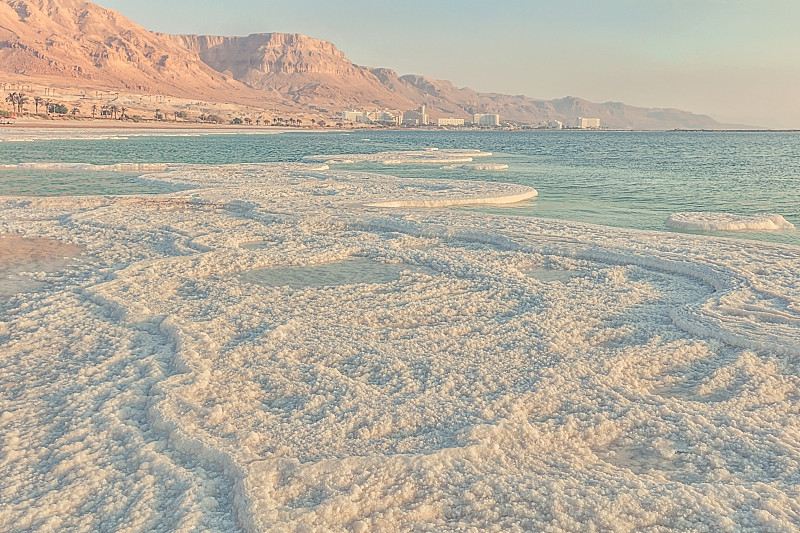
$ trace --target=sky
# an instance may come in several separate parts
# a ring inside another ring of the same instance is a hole
[[[644,107],[671,107],[709,115],[724,123],[780,128],[800,128],[800,0],[337,0],[98,0],[101,5],[115,10],[149,29],[160,32],[235,35],[265,32],[299,33],[333,42],[351,61],[364,66],[393,68],[400,74],[421,74],[485,92],[518,94],[547,99],[574,96],[597,102],[617,101]]]

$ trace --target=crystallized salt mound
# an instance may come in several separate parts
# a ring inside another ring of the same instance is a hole
[[[25,163],[0,165],[0,169],[44,170],[59,171],[67,170],[76,171],[99,172],[107,171],[112,172],[159,172],[166,171],[171,165],[164,163],[123,163],[104,165],[99,165],[84,163],[37,162],[35,163]]]
[[[538,191],[530,187],[514,184],[493,183],[491,188],[487,188],[485,183],[468,181],[447,183],[441,180],[426,180],[426,182],[400,186],[394,193],[395,199],[384,201],[373,201],[365,204],[374,207],[400,208],[404,207],[417,208],[429,208],[476,205],[506,205],[518,203],[534,198],[538,195]]]
[[[489,157],[493,153],[469,149],[448,149],[429,148],[421,150],[391,151],[367,154],[312,155],[304,157],[305,161],[320,162],[331,164],[348,164],[364,162],[381,163],[385,165],[416,164],[442,164],[469,163],[478,157]]]
[[[784,219],[781,215],[764,213],[749,216],[726,213],[698,212],[686,212],[671,214],[665,224],[670,227],[678,229],[691,230],[732,231],[759,231],[794,230],[794,225]]]
[[[458,169],[477,170],[488,171],[505,170],[509,168],[507,164],[453,164],[441,167],[441,169],[446,170]]]

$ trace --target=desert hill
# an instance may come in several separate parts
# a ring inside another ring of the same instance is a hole
[[[479,92],[419,75],[399,75],[389,68],[370,68],[354,64],[331,43],[297,34],[268,33],[237,37],[194,35],[169,35],[152,32],[113,11],[84,0],[0,0],[0,86],[4,89],[26,86],[116,90],[128,93],[127,102],[144,102],[144,95],[168,96],[185,102],[196,101],[198,109],[223,106],[230,114],[276,114],[285,112],[332,120],[345,108],[407,110],[425,104],[431,117],[454,116],[468,118],[474,113],[498,113],[505,120],[534,125],[552,119],[572,124],[579,115],[600,118],[603,126],[626,129],[719,128],[723,126],[707,116],[671,109],[645,109],[618,103],[595,103],[572,97],[548,101],[528,97]]]
[[[59,80],[85,87],[129,90],[147,93],[184,95],[214,99],[231,95],[244,100],[257,98],[256,94],[248,87],[213,70],[191,52],[173,42],[143,28],[116,12],[82,0],[3,0],[0,4],[0,71],[18,78]]]
[[[325,105],[337,107],[376,106],[403,109],[415,106],[414,102],[394,92],[385,86],[367,70],[355,65],[331,43],[297,34],[268,33],[237,37],[185,35],[171,37],[197,55],[208,65],[217,71],[225,73],[252,88],[276,92],[298,103],[310,105]]]

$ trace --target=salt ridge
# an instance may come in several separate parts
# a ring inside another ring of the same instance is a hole
[[[1,302],[0,335],[5,360],[0,373],[0,419],[0,498],[0,527],[9,531],[56,529],[199,530],[492,530],[661,529],[754,531],[794,528],[800,507],[794,496],[800,459],[795,428],[800,396],[800,282],[800,247],[607,228],[584,224],[458,211],[377,207],[380,203],[498,198],[518,186],[462,181],[422,181],[329,170],[326,164],[183,166],[147,178],[195,186],[191,190],[145,198],[1,198],[0,232],[85,247],[80,263],[33,275],[43,286]],[[273,287],[244,283],[239,274],[257,269],[336,262],[355,257],[412,266],[392,282],[317,288]],[[525,273],[538,267],[584,273],[564,281],[543,282]]]
[[[446,164],[469,163],[475,158],[488,157],[492,156],[492,152],[484,152],[480,150],[464,149],[450,149],[429,148],[420,150],[390,151],[368,154],[349,154],[304,156],[303,161],[322,162],[328,164],[348,164],[368,162],[379,163],[386,165],[399,165],[422,164],[437,165]]]
[[[669,227],[686,230],[727,231],[762,231],[795,230],[794,225],[789,222],[781,215],[768,213],[752,215],[740,215],[728,213],[704,212],[685,212],[670,215],[664,223]]]

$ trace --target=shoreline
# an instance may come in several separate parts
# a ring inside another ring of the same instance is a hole
[[[0,124],[0,132],[5,128],[16,129],[22,128],[41,129],[118,129],[123,130],[130,129],[175,130],[188,129],[221,129],[233,131],[279,131],[283,132],[356,131],[401,131],[406,132],[423,131],[500,132],[551,133],[573,132],[578,133],[744,133],[800,133],[800,129],[766,129],[762,128],[744,129],[674,129],[652,130],[622,129],[583,129],[567,128],[558,130],[529,128],[497,128],[491,129],[475,128],[422,127],[414,128],[392,127],[379,127],[368,125],[353,125],[349,124],[345,127],[329,127],[311,126],[295,127],[264,125],[244,125],[179,122],[167,122],[144,121],[138,122],[101,119],[55,119],[51,120],[26,118],[22,119],[11,119],[13,123]]]

